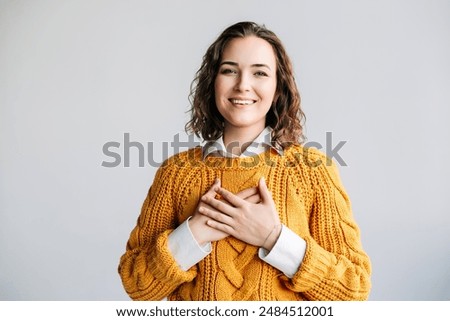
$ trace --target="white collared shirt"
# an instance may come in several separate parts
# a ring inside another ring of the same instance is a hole
[[[260,259],[271,265],[284,273],[287,277],[292,278],[299,268],[306,252],[306,242],[294,232],[284,225],[282,225],[282,229],[279,237],[270,253],[261,247],[258,252]],[[189,218],[173,231],[168,238],[168,243],[169,249],[178,265],[185,271],[189,270],[193,266],[199,262],[211,252],[211,243],[201,246],[196,241],[189,227]],[[266,127],[252,143],[245,149],[241,155],[237,155],[227,152],[222,137],[213,142],[206,142],[202,148],[203,155],[203,159],[212,154],[218,154],[224,157],[245,157],[257,155],[264,152],[270,147],[279,153],[279,155],[283,155],[283,150],[274,146],[271,141],[272,128]]]
[[[283,151],[281,147],[275,147],[271,140],[272,134],[272,130],[270,127],[266,127],[240,155],[238,155],[228,152],[226,148],[223,139],[222,135],[218,140],[214,141],[206,142],[202,148],[202,154],[204,159],[209,155],[218,153],[221,156],[230,158],[243,157],[249,157],[254,156],[260,154],[264,152],[269,148],[275,150],[279,155],[283,156]]]

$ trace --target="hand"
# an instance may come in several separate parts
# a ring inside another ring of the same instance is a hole
[[[268,190],[264,178],[259,181],[258,188],[261,201],[255,204],[244,199],[220,187],[215,187],[215,192],[222,196],[226,202],[220,201],[210,195],[206,194],[201,198],[202,202],[209,206],[199,206],[198,211],[205,216],[211,218],[205,222],[210,227],[239,239],[249,244],[265,248],[270,251],[276,242],[281,231],[281,226],[278,214],[275,207],[275,204]]]
[[[210,219],[199,212],[199,208],[212,208],[204,202],[200,200],[200,201],[193,216],[189,221],[189,226],[197,242],[202,245],[208,242],[216,241],[224,238],[228,236],[229,234],[211,227],[205,223]],[[256,187],[251,187],[253,188],[248,188],[236,194],[236,196],[246,201],[254,204],[258,204],[261,200],[260,193]],[[216,194],[215,190],[221,186],[219,178],[216,180],[209,190],[203,195],[205,196],[215,198]],[[231,205],[224,200],[219,200],[229,205]]]
[[[262,199],[261,198],[259,191],[257,187],[250,187],[252,188],[248,188],[237,193],[236,196],[237,196],[246,201],[251,203],[256,204],[260,203]],[[226,201],[227,200],[222,199],[222,201],[226,202],[227,204],[232,205]]]
[[[199,244],[202,245],[209,242],[216,241],[220,240],[228,236],[229,234],[211,227],[206,224],[208,217],[206,217],[199,212],[199,208],[210,208],[207,204],[200,200],[194,213],[192,217],[188,223],[191,231],[194,237]],[[216,179],[214,183],[211,187],[201,198],[206,197],[215,198],[216,194],[215,190],[220,187],[220,180]]]

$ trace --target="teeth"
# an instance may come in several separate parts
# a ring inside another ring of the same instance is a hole
[[[254,103],[254,101],[252,100],[245,100],[235,99],[231,99],[231,102],[234,104],[249,105]]]

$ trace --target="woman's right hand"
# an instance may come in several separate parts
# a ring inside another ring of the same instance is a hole
[[[207,225],[206,222],[211,219],[202,214],[197,210],[201,207],[211,208],[206,203],[200,200],[194,213],[192,217],[188,223],[191,231],[194,237],[198,243],[202,246],[206,243],[220,240],[230,235],[229,234],[215,229]],[[238,196],[245,200],[255,204],[261,203],[261,198],[258,190],[255,186],[244,190],[236,194]],[[221,187],[221,183],[219,179],[216,179],[214,183],[210,188],[204,195],[207,195],[214,198],[217,195],[215,191],[217,188]],[[221,201],[227,202],[223,200]]]

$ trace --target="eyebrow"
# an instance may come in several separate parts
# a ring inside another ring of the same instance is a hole
[[[225,64],[231,65],[234,66],[239,66],[239,64],[235,62],[231,61],[224,61],[219,65],[221,66]],[[266,64],[256,63],[258,64],[252,64],[251,67],[265,67],[269,69],[270,70],[272,69]]]

